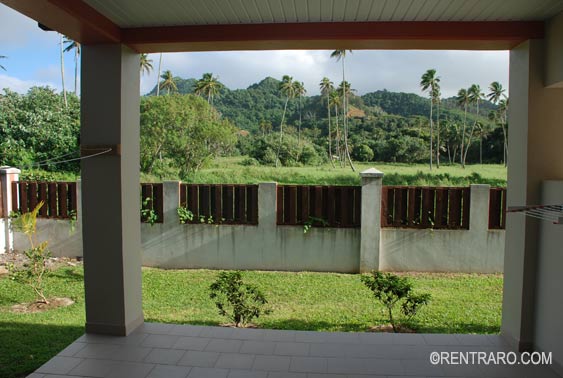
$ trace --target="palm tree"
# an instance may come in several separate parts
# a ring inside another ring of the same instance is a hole
[[[464,118],[462,134],[461,143],[460,158],[460,162],[463,168],[465,168],[464,151],[464,144],[466,136],[466,125],[467,113],[468,107],[470,103],[469,93],[467,89],[462,88],[458,92],[456,99],[458,105],[463,106],[464,110]]]
[[[153,70],[152,59],[149,59],[148,54],[143,52],[140,56],[140,71],[141,75],[148,74]]]
[[[342,167],[343,162],[340,145],[341,135],[339,129],[338,118],[339,120],[339,114],[338,110],[342,103],[339,95],[337,91],[334,90],[329,93],[329,106],[334,108],[335,112],[335,119],[336,123],[335,125],[336,129],[335,133],[336,143],[336,153],[339,158],[341,167]]]
[[[157,78],[156,95],[159,96],[160,90],[160,81],[159,83],[161,76],[162,58],[162,53],[160,53],[159,60],[158,71]]]
[[[436,69],[428,69],[422,76],[420,84],[423,92],[428,91],[430,98],[430,133],[430,170],[432,170],[433,159],[432,154],[433,156],[433,106],[435,99],[436,93],[436,88],[440,80],[440,78],[436,76]]]
[[[327,101],[328,125],[328,151],[329,159],[333,168],[335,167],[334,164],[332,152],[331,129],[331,115],[330,106],[331,108],[330,99],[330,94],[334,91],[334,87],[333,82],[331,82],[329,78],[325,77],[321,80],[319,85],[321,93],[321,95],[325,96]]]
[[[307,92],[304,86],[304,82],[295,81],[294,84],[294,91],[295,97],[299,98],[299,115],[298,136],[298,143],[300,144],[301,133],[302,115],[302,98]]]
[[[484,97],[484,92],[483,94],[480,87],[478,84],[474,84],[468,89],[469,105],[475,105],[476,109],[476,117],[470,133],[468,142],[466,148],[464,158],[464,165],[466,160],[466,159],[469,148],[471,144],[472,138],[474,134],[474,131],[477,126],[479,114],[479,108],[480,102]]]
[[[283,126],[288,103],[290,98],[295,97],[295,89],[294,82],[292,77],[288,75],[284,75],[280,84],[279,87],[281,93],[286,96],[286,100],[284,106],[284,110],[282,114],[282,119],[280,125],[280,138],[279,143],[278,150],[276,154],[276,167],[278,167],[279,157],[282,145],[283,139]]]
[[[0,59],[5,59],[8,57],[1,55],[0,54]],[[0,69],[4,70],[5,71],[6,71],[5,67],[2,65],[0,65]]]
[[[63,43],[64,43],[62,34],[59,34],[60,38],[60,56],[61,72],[62,88],[63,96],[65,107],[69,106],[68,105],[66,93],[64,73],[64,47]]]
[[[74,62],[75,66],[74,75],[74,91],[75,95],[78,95],[77,82],[78,75],[79,57],[81,53],[81,45],[80,43],[66,37],[63,43],[67,45],[63,52],[68,52],[74,50]]]
[[[171,91],[177,91],[177,87],[172,73],[170,70],[166,70],[161,76],[162,82],[160,82],[159,87],[161,89],[167,89],[167,94],[170,94]]]
[[[195,93],[198,95],[203,95],[207,97],[207,100],[210,105],[213,106],[213,102],[214,96],[218,95],[223,86],[218,80],[218,77],[214,77],[212,73],[204,73],[201,79],[196,82],[195,87]]]
[[[347,124],[348,112],[343,110],[343,116],[344,120],[343,125],[344,143],[345,147],[344,150],[345,154],[345,158],[349,163],[353,171],[355,172],[355,168],[352,162],[350,155],[348,143],[348,126]],[[347,100],[354,90],[351,87],[350,83],[344,81],[339,85],[338,92],[343,99],[346,104]]]
[[[335,50],[331,53],[330,57],[342,62],[342,82],[346,84],[345,71],[345,59],[347,52],[352,53],[352,50]],[[347,99],[345,95],[343,98],[343,129],[346,134],[347,126],[348,108]],[[347,157],[349,161],[352,170],[355,172],[355,168],[350,157],[347,142],[345,139],[346,146],[345,144],[345,149],[347,153]]]
[[[498,119],[502,128],[503,134],[503,150],[503,159],[506,167],[507,161],[507,153],[508,149],[507,142],[507,135],[505,127],[506,121],[506,115],[508,108],[508,102],[507,98],[505,94],[506,91],[499,82],[495,81],[490,84],[489,89],[490,93],[486,96],[493,104],[498,105],[498,111],[499,115]]]
[[[440,109],[441,95],[440,88],[439,84],[436,84],[432,93],[433,97],[432,101],[436,104],[436,161],[436,165],[438,169],[440,166],[440,153],[441,149],[440,138]]]

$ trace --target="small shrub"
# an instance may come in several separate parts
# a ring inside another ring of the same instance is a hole
[[[245,166],[259,166],[260,164],[260,163],[257,159],[249,157],[247,157],[240,162],[240,165]]]
[[[179,218],[179,220],[181,224],[185,224],[189,221],[193,221],[194,217],[194,213],[185,207],[181,206],[177,208],[177,214]]]
[[[25,283],[31,287],[39,299],[38,302],[49,303],[44,294],[44,276],[48,274],[47,261],[51,254],[47,247],[47,241],[40,243],[37,242],[36,227],[37,215],[44,203],[42,200],[31,212],[20,214],[15,213],[11,215],[11,226],[14,231],[24,233],[28,239],[30,248],[24,251],[24,253],[28,260],[22,267],[17,267],[12,264],[9,267],[10,276],[13,280]]]
[[[402,313],[408,322],[416,315],[419,309],[430,301],[431,295],[427,293],[419,294],[413,293],[413,289],[411,281],[406,277],[402,277],[389,273],[382,273],[374,270],[370,275],[365,275],[361,276],[361,280],[373,293],[376,299],[380,301],[387,309],[389,321],[393,328],[394,332],[397,332],[397,327],[399,324],[393,313],[396,306],[400,305]]]
[[[157,221],[158,223],[158,216],[155,210],[149,207],[149,202],[150,204],[152,198],[148,197],[141,201],[141,220],[146,223],[149,223],[152,227]]]
[[[226,316],[234,323],[236,327],[244,327],[255,318],[257,318],[262,314],[271,313],[263,308],[267,304],[267,300],[257,287],[243,282],[241,271],[232,271],[230,272],[220,272],[217,277],[216,281],[211,284],[210,289],[210,298],[214,300],[221,316]]]

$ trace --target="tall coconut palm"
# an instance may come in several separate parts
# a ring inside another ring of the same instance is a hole
[[[64,44],[63,35],[59,33],[60,41],[60,56],[61,74],[62,88],[63,96],[65,107],[67,107],[68,103],[66,94],[65,81],[64,60]]]
[[[475,105],[476,113],[476,117],[471,129],[471,131],[469,135],[469,139],[466,148],[464,158],[464,164],[465,164],[468,151],[471,144],[474,132],[478,125],[478,119],[480,112],[480,103],[484,96],[484,92],[483,94],[480,87],[478,84],[474,84],[468,89],[469,105]]]
[[[282,119],[280,125],[280,136],[278,149],[276,155],[276,167],[278,167],[279,161],[279,157],[283,141],[283,126],[285,119],[287,108],[288,103],[291,98],[295,97],[295,89],[294,82],[292,77],[288,75],[284,75],[281,82],[279,86],[280,91],[286,98],[282,115]]]
[[[440,154],[441,150],[440,133],[440,113],[441,93],[439,84],[436,84],[433,90],[433,97],[432,101],[436,104],[436,167],[440,169]]]
[[[347,52],[352,53],[352,50],[335,50],[331,53],[330,57],[342,62],[342,82],[344,83],[346,82],[345,71],[345,60]],[[348,122],[347,120],[348,116],[348,107],[347,96],[345,95],[342,100],[343,106],[343,129],[346,135],[347,126]],[[347,139],[345,141],[345,149],[347,156],[349,162],[352,170],[355,172],[355,168],[351,159],[348,148]]]
[[[195,94],[207,97],[208,104],[213,105],[214,96],[218,95],[223,86],[218,80],[218,78],[211,73],[204,73],[201,79],[196,82],[195,87]]]
[[[141,75],[148,74],[153,70],[152,59],[149,59],[149,57],[147,53],[142,53],[140,56],[140,71]]]
[[[298,105],[299,114],[298,135],[298,143],[300,144],[301,139],[301,135],[302,113],[302,98],[307,92],[304,86],[304,82],[295,81],[294,84],[294,92],[295,96],[299,99]]]
[[[81,45],[80,43],[68,38],[65,38],[64,43],[65,45],[66,43],[66,49],[65,47],[64,52],[68,52],[74,50],[74,91],[75,95],[78,95],[78,90],[77,85],[78,77],[79,57],[81,53]]]
[[[170,70],[166,70],[161,76],[162,81],[159,84],[160,89],[166,89],[168,95],[172,91],[177,91],[177,86],[175,82],[175,80],[171,71]]]
[[[349,163],[353,171],[355,172],[355,168],[351,159],[349,148],[348,139],[348,126],[347,119],[349,115],[347,109],[343,111],[343,124],[344,146],[345,158]],[[348,103],[349,96],[351,95],[354,90],[351,87],[350,82],[344,81],[339,85],[338,92],[343,99],[343,103]]]
[[[162,59],[163,55],[164,54],[160,53],[159,58],[158,71],[157,76],[156,95],[159,96],[160,92],[160,81],[161,75]]]
[[[464,151],[465,142],[466,136],[466,124],[468,107],[470,103],[469,90],[461,88],[458,92],[456,99],[457,103],[464,108],[464,118],[463,125],[461,142],[460,157],[460,162],[463,168],[465,168]]]
[[[342,104],[342,99],[337,91],[334,90],[329,93],[329,106],[334,108],[335,114],[335,129],[336,149],[336,153],[339,159],[341,167],[343,166],[343,162],[340,144],[341,138],[341,134],[339,128],[339,108]]]
[[[507,142],[507,135],[505,127],[506,121],[506,116],[508,107],[508,103],[507,98],[505,94],[506,91],[499,82],[495,81],[490,84],[489,88],[489,92],[487,98],[494,104],[498,106],[498,111],[499,115],[498,119],[502,129],[503,133],[503,159],[506,167],[507,161],[507,153],[508,149]]]
[[[429,69],[422,75],[420,85],[423,92],[429,91],[430,101],[430,159],[430,170],[432,170],[433,162],[433,135],[434,131],[433,126],[433,106],[436,93],[436,88],[440,80],[440,78],[436,76],[436,69]]]
[[[0,54],[0,59],[5,59],[8,57],[1,55]],[[5,71],[6,71],[5,67],[2,65],[0,65],[0,69],[4,70]]]
[[[334,164],[332,152],[332,142],[331,137],[332,139],[331,122],[331,112],[330,95],[334,90],[334,86],[332,80],[331,82],[329,78],[325,77],[320,81],[319,87],[322,95],[326,97],[327,104],[328,122],[328,153],[329,159],[333,168],[335,167]]]

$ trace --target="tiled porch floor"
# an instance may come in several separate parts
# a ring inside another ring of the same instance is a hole
[[[558,378],[556,374],[546,367],[516,366],[432,366],[429,361],[431,351],[510,351],[499,336],[471,335],[387,334],[363,333],[328,333],[320,332],[243,329],[146,323],[128,337],[115,337],[91,335],[84,335],[28,377],[37,378],[72,377],[199,378],[308,378],[325,377],[329,378],[406,377],[455,377]]]

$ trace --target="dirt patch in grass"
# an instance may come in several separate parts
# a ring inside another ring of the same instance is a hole
[[[41,302],[37,301],[36,302],[16,304],[11,307],[12,312],[17,313],[31,313],[44,312],[53,309],[61,307],[66,307],[71,305],[75,303],[72,299],[64,297],[57,297],[49,299],[48,303]]]
[[[367,332],[382,333],[395,333],[392,326],[393,325],[387,324],[383,325],[379,325],[368,328]],[[401,325],[397,326],[397,333],[416,333],[416,331],[412,329],[405,326],[399,326]]]

